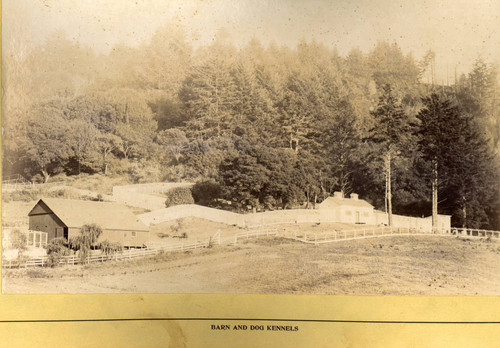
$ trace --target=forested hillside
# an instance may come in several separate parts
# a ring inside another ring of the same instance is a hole
[[[21,56],[7,53],[4,60],[5,86],[3,128],[3,175],[20,173],[30,180],[47,181],[56,174],[76,175],[80,173],[129,176],[135,182],[162,181],[201,181],[196,191],[206,205],[221,204],[219,198],[230,200],[232,209],[273,209],[316,204],[334,191],[355,192],[382,210],[390,208],[395,213],[419,216],[431,214],[433,197],[438,204],[438,213],[452,215],[452,225],[500,229],[499,165],[500,113],[499,81],[496,67],[478,58],[471,72],[461,76],[445,87],[434,82],[432,52],[421,58],[401,50],[396,43],[379,42],[369,53],[353,48],[346,57],[316,42],[303,41],[295,47],[263,46],[255,38],[239,50],[233,46],[222,31],[210,46],[194,47],[180,30],[167,27],[157,31],[150,41],[137,48],[116,45],[108,54],[98,54],[69,40],[61,33],[54,35],[41,46]]]

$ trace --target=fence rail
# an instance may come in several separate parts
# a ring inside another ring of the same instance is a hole
[[[448,236],[460,236],[476,238],[500,238],[500,231],[452,228],[451,231],[445,230],[433,231],[433,232],[407,228],[376,227],[378,228],[367,228],[347,230],[341,230],[317,233],[305,232],[279,232],[278,229],[268,229],[248,231],[238,233],[233,236],[221,238],[219,231],[205,242],[183,243],[184,242],[174,244],[158,242],[149,242],[146,248],[125,250],[120,253],[108,254],[90,255],[82,262],[86,264],[91,263],[129,259],[150,256],[165,252],[186,251],[209,247],[214,244],[223,245],[234,245],[241,241],[245,241],[249,239],[270,236],[277,236],[291,239],[310,244],[319,244],[358,239],[403,235],[425,235]],[[2,267],[7,268],[20,267],[47,266],[49,263],[49,258],[46,256],[43,257],[31,258],[27,260],[2,260]],[[75,265],[82,263],[79,257],[75,255],[61,257],[59,264]]]
[[[107,254],[91,255],[86,258],[83,263],[87,264],[91,263],[129,259],[154,255],[164,252],[183,251],[193,250],[210,246],[209,245],[209,241],[206,242],[184,243],[165,245],[153,245],[150,247],[139,249],[131,249],[125,250],[120,253],[105,255]],[[47,266],[49,263],[49,256],[42,256],[44,257],[31,258],[25,261],[13,260],[3,260],[2,266],[6,268],[20,267]],[[68,264],[69,265],[74,265],[82,263],[82,261],[78,255],[71,255],[62,257],[59,262],[60,265]]]
[[[3,178],[2,180],[2,184],[19,184],[17,183],[24,184],[30,184],[32,183],[19,174],[14,174],[16,175],[11,175]]]
[[[338,230],[329,232],[313,233],[308,232],[300,233],[294,232],[293,239],[306,243],[317,244],[349,240],[381,237],[403,235],[425,235],[448,236],[457,236],[479,238],[500,238],[500,231],[483,230],[473,229],[459,229],[426,231],[412,228],[375,227],[377,228],[366,228],[347,230]],[[287,236],[293,238],[290,234]]]
[[[482,237],[489,238],[487,237],[496,238],[500,238],[500,231],[486,230],[477,229],[459,228],[452,228],[451,231],[452,234],[470,237],[479,237],[484,238]]]
[[[60,179],[56,180],[52,180],[47,183],[36,183],[28,181],[24,179],[8,179],[2,181],[2,191],[7,192],[17,191],[19,190],[32,189],[44,187],[48,187],[59,184],[64,181]]]

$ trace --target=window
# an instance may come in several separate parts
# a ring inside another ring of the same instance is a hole
[[[132,237],[136,237],[136,232],[132,231],[134,232],[131,232]]]

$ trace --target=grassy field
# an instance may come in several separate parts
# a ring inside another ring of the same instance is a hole
[[[285,239],[267,238],[251,240],[234,246],[221,246],[189,252],[162,254],[151,258],[109,263],[51,269],[4,270],[3,293],[246,293],[269,294],[322,294],[393,295],[500,295],[500,245],[498,241],[465,240],[452,237],[422,236],[399,236],[349,241],[313,246]]]
[[[3,270],[3,292],[9,293],[201,293],[322,294],[354,294],[429,295],[500,295],[500,241],[463,240],[451,237],[423,236],[401,236],[340,242],[315,246],[289,240],[273,238],[247,241],[234,246],[222,246],[190,252],[171,253],[145,259],[49,269],[42,268]],[[151,240],[171,242],[205,240],[220,230],[222,237],[241,232],[240,228],[196,218],[186,218],[151,226]],[[5,229],[27,228],[27,214],[34,205],[34,200],[2,202],[2,224]],[[280,230],[320,232],[355,227],[347,224],[289,224],[274,227]],[[82,186],[95,184],[82,178]]]

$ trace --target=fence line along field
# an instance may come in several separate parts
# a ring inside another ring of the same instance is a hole
[[[149,242],[145,248],[141,249],[129,249],[124,252],[116,253],[109,255],[102,253],[98,255],[90,255],[81,261],[76,255],[62,257],[58,264],[68,264],[75,265],[81,263],[85,264],[97,262],[116,261],[154,255],[161,253],[177,251],[186,251],[209,247],[222,244],[233,245],[237,244],[239,240],[247,240],[250,238],[267,237],[272,236],[296,240],[304,243],[315,244],[319,244],[378,237],[419,235],[424,236],[459,236],[483,238],[500,238],[500,231],[477,230],[467,229],[453,229],[451,233],[447,231],[435,231],[425,233],[421,231],[409,228],[374,227],[370,228],[366,228],[317,233],[313,232],[298,233],[294,230],[293,234],[286,232],[286,227],[281,231],[277,228],[270,228],[241,232],[229,237],[221,238],[220,231],[204,242],[184,243],[171,243]],[[4,260],[1,266],[7,268],[18,267],[45,266],[49,265],[47,256],[41,257],[34,257],[23,260]],[[36,233],[30,232],[31,238],[35,238]]]
[[[452,295],[499,294],[500,232],[490,230],[450,228],[448,216],[440,216],[444,228],[430,229],[430,219],[394,215],[393,227],[383,225],[383,214],[354,195],[350,198],[334,197],[314,209],[293,209],[271,212],[242,214],[187,204],[149,212],[138,206],[129,208],[128,218],[148,223],[146,244],[116,249],[105,247],[89,250],[88,254],[72,250],[56,259],[47,253],[51,240],[66,228],[75,233],[82,229],[75,229],[68,218],[74,212],[65,212],[66,206],[74,204],[88,212],[87,220],[99,206],[113,208],[119,202],[89,202],[97,197],[113,200],[120,198],[88,190],[79,189],[71,193],[70,200],[46,199],[24,202],[14,199],[3,203],[3,292],[8,293],[152,292],[203,292],[341,294],[433,294]],[[30,231],[29,214],[59,214],[64,223],[55,225],[56,232]],[[26,249],[12,249],[12,236],[20,231],[26,231]],[[32,188],[33,194],[58,192],[43,184],[38,188]],[[232,224],[223,223],[225,215],[231,217]],[[114,236],[113,226],[102,226],[111,230],[109,236]],[[145,188],[155,191],[152,183]],[[133,185],[128,185],[125,190],[134,190]],[[74,194],[85,199],[76,201]]]
[[[55,268],[34,267],[3,270],[4,278],[3,288],[5,293],[126,293],[133,292],[156,293],[214,293],[219,292],[277,294],[335,294],[450,295],[497,295],[500,291],[499,242],[493,239],[431,235],[386,236],[329,243],[311,244],[277,236],[253,238],[248,234],[248,241],[245,236],[235,245],[218,245],[185,251],[160,252],[148,257],[127,258],[127,252],[123,253],[124,260],[82,265],[65,265]],[[138,250],[136,255],[146,251]]]

